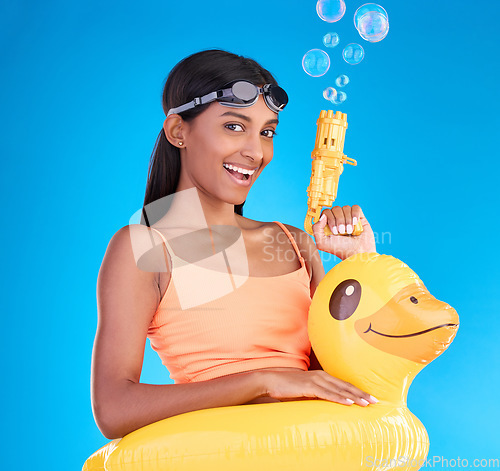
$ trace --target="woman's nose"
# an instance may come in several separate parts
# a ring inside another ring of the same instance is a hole
[[[263,148],[260,134],[254,135],[249,134],[247,139],[245,141],[244,146],[241,152],[243,156],[252,158],[253,161],[261,161],[264,155]]]

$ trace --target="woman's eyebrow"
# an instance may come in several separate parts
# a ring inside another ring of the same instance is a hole
[[[220,116],[233,116],[244,120],[248,122],[249,122],[253,121],[248,116],[234,112],[230,111],[224,113]],[[265,123],[266,125],[270,124],[279,123],[279,119],[272,119],[270,120],[269,120]]]

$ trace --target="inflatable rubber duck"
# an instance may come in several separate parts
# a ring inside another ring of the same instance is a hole
[[[283,469],[289,471],[311,469],[322,471],[386,470],[392,468],[414,471],[423,465],[428,452],[429,442],[425,428],[406,406],[407,389],[418,372],[446,349],[458,330],[458,316],[454,309],[433,297],[416,274],[404,263],[390,256],[364,253],[352,256],[335,266],[320,283],[314,295],[309,312],[309,336],[316,355],[324,370],[333,375],[351,383],[379,399],[378,403],[367,407],[347,406],[323,400],[308,400],[242,405],[193,411],[156,422],[109,443],[100,449],[86,461],[82,471],[109,471],[210,470],[267,471]]]

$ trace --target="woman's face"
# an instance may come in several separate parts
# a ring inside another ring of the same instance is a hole
[[[253,183],[273,157],[273,139],[278,122],[277,114],[270,110],[265,103],[263,98],[260,94],[257,102],[252,106],[241,108],[231,108],[215,102],[190,122],[183,122],[183,135],[184,147],[181,151],[181,172],[178,190],[195,187],[207,195],[231,204],[240,204],[244,202]]]

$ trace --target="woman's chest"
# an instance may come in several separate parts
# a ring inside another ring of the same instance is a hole
[[[210,230],[200,231],[189,237],[179,237],[169,240],[169,248],[168,252],[170,270],[189,272],[193,274],[203,272],[207,283],[211,278],[216,279],[222,273],[230,273],[237,276],[260,277],[275,277],[290,274],[299,270],[302,266],[298,247],[274,222],[256,230],[235,231],[233,227],[225,230],[218,226],[212,226]],[[158,282],[162,298],[172,278],[172,273],[158,273]]]

